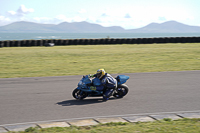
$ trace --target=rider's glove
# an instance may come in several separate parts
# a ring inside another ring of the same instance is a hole
[[[89,74],[88,76],[92,78],[94,77],[94,74]]]

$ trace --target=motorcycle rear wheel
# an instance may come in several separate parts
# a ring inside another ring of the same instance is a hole
[[[114,94],[112,95],[116,98],[122,98],[127,94],[129,90],[127,85],[123,84],[119,85],[118,85],[117,89],[116,89]]]
[[[73,93],[72,91],[72,95],[75,99],[80,100],[82,100],[87,97],[88,94],[87,93],[82,91],[78,89],[74,89]]]

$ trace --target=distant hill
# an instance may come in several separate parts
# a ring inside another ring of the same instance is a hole
[[[152,23],[144,27],[137,29],[128,30],[129,32],[140,33],[200,33],[200,27],[198,26],[191,26],[184,24],[174,21],[168,21],[160,24],[158,23]]]
[[[16,22],[3,26],[0,27],[0,33],[55,33],[104,33],[200,33],[200,27],[198,26],[191,26],[174,21],[168,21],[160,24],[158,23],[152,23],[148,25],[141,28],[135,29],[126,30],[123,28],[119,26],[117,26],[105,27],[98,24],[89,23],[84,21],[82,22],[74,22],[72,23],[64,22],[57,25],[53,24],[42,24],[30,22],[22,21],[18,22]]]
[[[72,23],[64,22],[57,25],[53,24],[42,24],[30,22],[21,21],[19,22],[15,22],[5,26],[1,26],[0,29],[0,33],[5,32],[24,33],[39,33],[37,32],[44,33],[55,33],[53,32],[60,33],[99,33],[116,32],[122,32],[126,31],[121,27],[117,26],[108,27],[104,27],[100,25],[86,22],[74,22]]]
[[[0,28],[0,32],[19,32],[23,33],[32,32],[51,32],[54,30],[51,30],[51,27],[55,26],[52,24],[40,24],[29,22],[21,21],[19,22],[15,22],[5,26],[1,26]]]
[[[80,33],[81,32],[86,33],[90,32],[88,33],[96,33],[97,31],[97,33],[101,32],[99,33],[110,32],[124,32],[124,29],[123,28],[118,26],[108,27],[104,27],[98,24],[94,24],[86,22],[82,21],[84,22],[74,22],[72,23],[64,22],[54,26],[54,28],[56,31],[67,32],[71,32],[75,33],[76,32]]]

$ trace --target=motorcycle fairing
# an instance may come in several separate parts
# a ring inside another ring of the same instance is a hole
[[[129,76],[123,75],[118,75],[116,78],[118,82],[118,85],[123,84],[129,79]]]

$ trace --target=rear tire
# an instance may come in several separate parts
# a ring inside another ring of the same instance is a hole
[[[127,94],[129,90],[127,85],[123,84],[119,85],[118,85],[117,89],[113,92],[116,92],[112,95],[116,98],[122,98]]]
[[[78,89],[74,89],[73,93],[72,91],[72,95],[75,99],[79,100],[82,100],[87,97],[87,93],[82,91]]]

